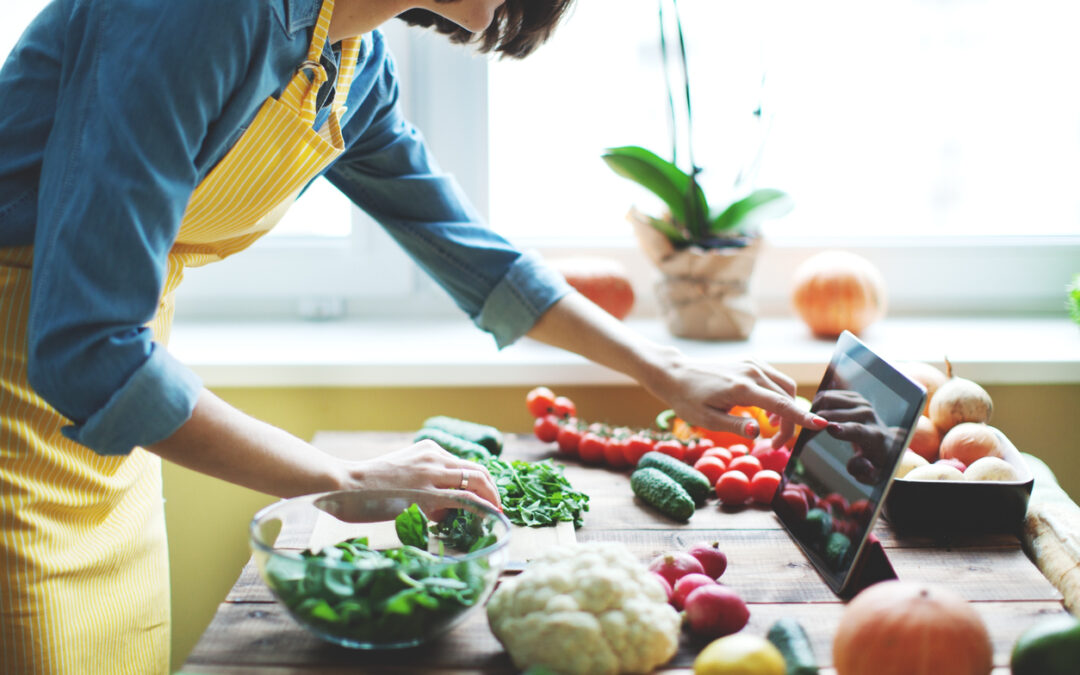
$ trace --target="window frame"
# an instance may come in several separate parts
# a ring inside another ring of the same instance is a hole
[[[841,248],[863,255],[879,267],[887,280],[889,313],[902,316],[1043,315],[1063,313],[1066,285],[1080,267],[1080,235],[924,238],[920,237],[844,237],[779,234],[768,237],[750,285],[762,316],[790,316],[790,275],[799,262],[819,251]],[[224,265],[191,272],[182,289],[180,305],[184,316],[296,316],[315,318],[361,315],[393,316],[456,314],[453,304],[366,215],[353,208],[354,233],[348,242],[267,241]],[[394,50],[400,76],[403,111],[423,133],[442,168],[454,176],[485,220],[490,212],[487,57],[474,54],[470,48],[451,44],[442,36],[393,21],[382,30]],[[535,249],[548,258],[600,254],[623,262],[637,293],[634,316],[655,317],[659,311],[651,289],[658,273],[637,248],[628,224],[626,237],[553,240],[541,234],[511,238],[522,249]]]

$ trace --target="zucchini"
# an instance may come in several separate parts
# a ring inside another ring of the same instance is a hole
[[[811,643],[802,625],[796,619],[784,617],[779,619],[769,628],[766,637],[780,652],[784,658],[786,666],[786,675],[816,675],[819,671]]]
[[[423,424],[424,428],[440,429],[446,432],[485,447],[491,455],[498,456],[503,452],[503,437],[500,431],[492,426],[447,416],[435,416],[427,419]]]
[[[631,487],[635,495],[658,510],[665,515],[680,521],[687,521],[695,511],[695,505],[693,500],[683,487],[672,478],[658,469],[648,467],[636,469],[631,475]]]
[[[492,455],[485,447],[440,429],[425,427],[418,431],[414,437],[414,443],[427,439],[435,442],[450,453],[462,458],[479,462],[484,462],[491,459]]]
[[[692,498],[697,505],[704,504],[709,495],[713,493],[713,486],[704,474],[683,462],[669,455],[656,451],[651,451],[643,455],[637,466],[641,468],[654,468],[661,471],[679,483]]]

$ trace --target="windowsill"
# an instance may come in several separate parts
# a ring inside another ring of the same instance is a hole
[[[374,319],[319,322],[181,322],[174,325],[170,347],[173,354],[193,368],[209,387],[329,386],[333,387],[525,386],[631,384],[631,379],[569,353],[526,339],[500,352],[491,337],[462,319],[403,320]],[[940,364],[946,356],[964,376],[984,384],[1029,384],[1080,383],[1080,327],[1063,318],[889,318],[870,327],[862,337],[869,346],[890,361],[922,360]],[[812,339],[801,322],[792,318],[762,318],[748,341],[706,342],[674,339],[659,320],[632,320],[627,322],[649,339],[673,343],[693,359],[703,362],[727,362],[751,356],[770,363],[801,383],[818,382],[834,347],[832,341]]]

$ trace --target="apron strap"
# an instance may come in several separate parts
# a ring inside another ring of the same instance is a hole
[[[320,61],[327,38],[335,0],[323,0],[309,48],[307,58],[301,65],[281,96],[281,100],[290,103],[299,113],[302,119],[308,124],[314,124],[316,113],[315,105],[319,88],[329,79]],[[305,71],[311,71],[310,80]]]

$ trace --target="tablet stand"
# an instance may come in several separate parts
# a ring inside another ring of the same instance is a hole
[[[846,599],[852,597],[865,588],[877,582],[898,578],[886,555],[883,547],[878,539],[874,537],[866,542],[860,554],[860,558],[856,561],[852,579],[841,596]]]

